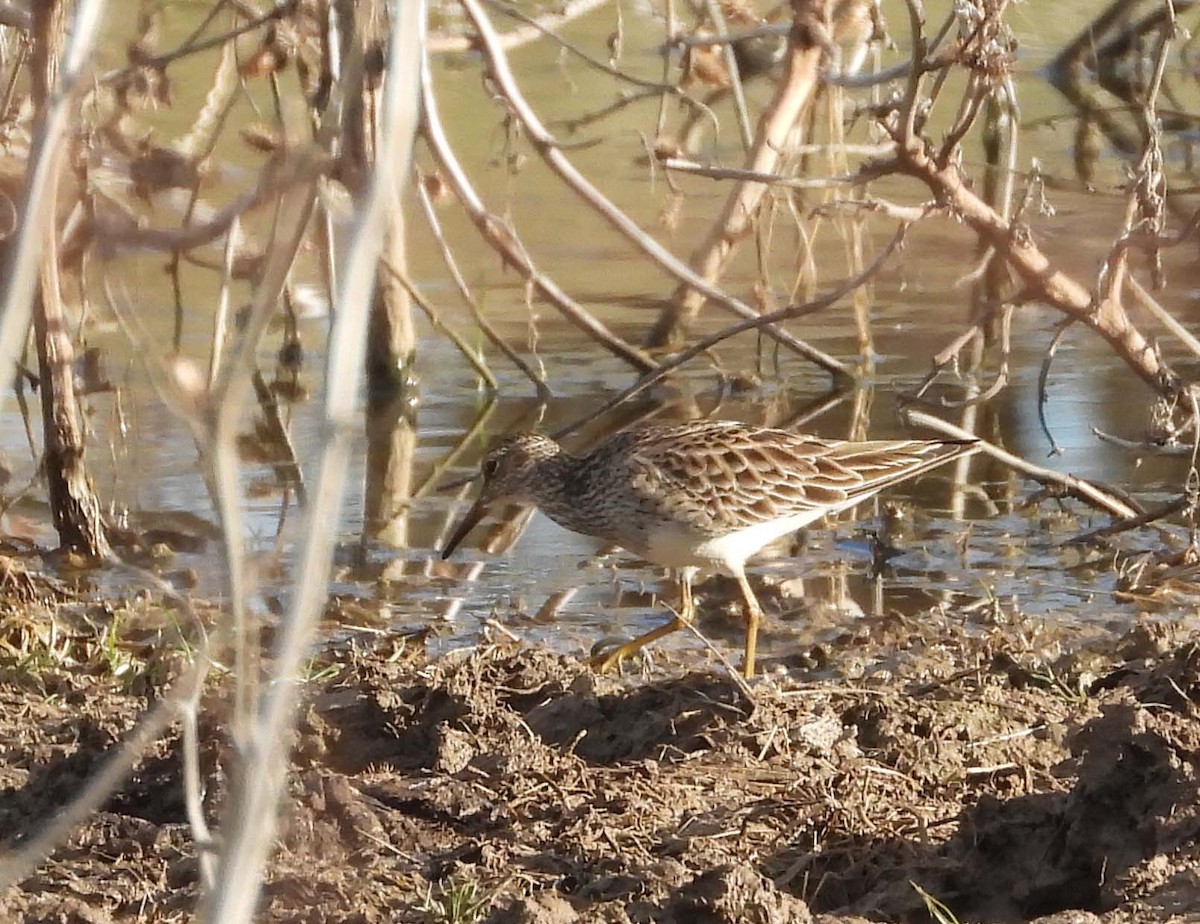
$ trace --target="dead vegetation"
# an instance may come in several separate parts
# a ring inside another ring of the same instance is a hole
[[[562,428],[610,430],[607,411],[642,417],[669,413],[654,388],[686,364],[708,362],[716,394],[751,390],[788,361],[817,367],[833,392],[791,418],[764,401],[760,423],[798,427],[847,401],[849,437],[864,436],[870,415],[876,286],[935,221],[959,227],[975,247],[960,276],[966,313],[906,400],[911,423],[984,440],[993,459],[1104,513],[1106,523],[1075,538],[1113,572],[1117,593],[1150,605],[1195,597],[1196,366],[1200,343],[1183,322],[1166,270],[1188,261],[1199,224],[1188,139],[1194,4],[1116,1],[1055,57],[1047,73],[1074,107],[1073,177],[1049,172],[1023,147],[1014,37],[1005,0],[962,2],[933,24],[922,4],[795,0],[769,11],[741,1],[638,9],[637,29],[659,28],[655,80],[622,51],[634,38],[628,5],[570,0],[551,12],[477,0],[435,3],[334,0],[145,5],[120,37],[121,61],[102,70],[94,53],[104,2],[0,3],[6,262],[0,293],[0,357],[42,401],[42,441],[29,441],[60,543],[152,590],[153,607],[105,605],[13,558],[0,559],[0,581],[12,602],[0,623],[6,753],[2,759],[0,903],[14,918],[247,921],[260,906],[266,919],[569,921],[803,920],[810,914],[922,921],[942,906],[967,919],[1008,920],[1073,910],[1121,921],[1169,914],[1194,899],[1196,656],[1188,642],[1142,627],[1093,658],[1038,648],[1025,633],[895,630],[915,654],[894,677],[864,654],[855,677],[745,692],[714,673],[622,687],[546,654],[489,649],[431,665],[391,638],[386,655],[331,651],[321,625],[364,387],[370,417],[363,540],[411,552],[385,578],[469,583],[482,565],[441,572],[409,527],[414,505],[497,430],[489,400],[457,445],[423,470],[417,460],[420,333],[449,339],[490,399],[501,386],[493,363],[511,364],[542,406],[557,388],[542,362],[560,319],[637,380]],[[1128,372],[1145,432],[1101,436],[1129,451],[1191,456],[1172,497],[1150,511],[1124,490],[1053,471],[1009,452],[995,405],[1011,385],[1014,319],[1042,307],[1059,317],[1045,343],[1041,405],[1064,338],[1086,333]],[[87,337],[110,322],[191,439],[215,524],[195,532],[222,541],[222,609],[192,603],[186,575],[161,566],[161,535],[117,525],[127,512],[99,498],[84,459],[103,440],[119,472],[136,452],[118,385],[90,372]],[[568,208],[598,221],[596,254],[618,241],[656,274],[661,290],[619,293],[644,311],[637,321],[581,294],[528,240],[511,199],[493,191],[535,161]],[[629,91],[602,109],[551,122],[528,91],[514,52],[530,42],[554,44]],[[1055,248],[1048,191],[1103,196],[1119,215],[1094,254]],[[274,556],[250,557],[243,473],[264,463],[281,525]],[[655,194],[626,204],[577,164],[586,146],[603,144]],[[485,308],[484,260],[503,266],[530,318],[523,337]],[[500,137],[492,168],[455,133],[466,116],[446,103],[467,72],[477,101],[469,115]],[[807,336],[818,312],[852,316],[855,355],[832,355]],[[712,182],[722,197],[697,233],[674,241],[689,194]],[[603,50],[579,48],[568,30],[603,6],[614,23]],[[154,253],[170,297],[129,291],[127,268]],[[291,412],[321,397],[314,447],[296,447]],[[647,100],[658,104],[636,132],[606,134],[607,120]],[[328,322],[307,345],[299,305],[315,291]],[[511,547],[528,519],[515,513],[489,535],[489,551]],[[442,268],[409,264],[418,227]],[[1152,548],[1123,558],[1114,538],[1137,529]],[[826,236],[843,242],[837,271],[819,259]],[[314,351],[326,362],[319,384],[304,363]],[[106,430],[91,395],[112,403]]]

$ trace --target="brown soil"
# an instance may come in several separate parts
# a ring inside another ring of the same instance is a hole
[[[263,921],[750,922],[930,921],[934,899],[965,921],[1114,922],[1183,919],[1200,905],[1200,647],[1161,628],[1142,626],[1103,651],[1082,652],[1049,665],[1007,655],[1018,629],[955,638],[953,656],[926,626],[914,630],[930,658],[892,675],[796,683],[768,680],[753,685],[754,704],[723,671],[638,681],[595,676],[574,660],[541,651],[492,646],[431,664],[420,657],[357,652],[329,658],[336,676],[310,685],[296,748],[289,806],[263,901]],[[173,734],[144,756],[125,788],[19,887],[0,898],[0,919],[42,922],[171,921],[191,919],[198,895],[198,862],[183,804],[178,736]],[[9,847],[23,841],[66,803],[162,691],[149,680],[119,683],[110,673],[24,666],[0,672],[0,833]],[[210,717],[206,807],[216,823],[230,763],[220,728]]]

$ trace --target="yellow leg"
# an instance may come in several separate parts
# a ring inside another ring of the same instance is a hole
[[[744,573],[737,573],[736,577],[745,602],[746,634],[743,673],[747,679],[754,677],[755,668],[758,628],[763,616],[761,607]]]
[[[599,673],[605,673],[617,667],[627,658],[635,654],[645,646],[682,628],[685,624],[679,616],[673,616],[669,622],[634,639],[590,658],[588,664]]]
[[[694,603],[692,595],[692,580],[695,573],[694,569],[686,569],[678,575],[680,594],[679,612],[667,623],[643,634],[630,641],[590,658],[588,663],[596,672],[604,673],[617,667],[627,658],[635,654],[647,645],[684,627],[691,621],[694,613]]]
[[[684,568],[677,573],[677,580],[679,585],[680,597],[679,618],[686,623],[690,623],[693,619],[695,614],[695,608],[692,590],[693,581],[697,572],[696,568]]]

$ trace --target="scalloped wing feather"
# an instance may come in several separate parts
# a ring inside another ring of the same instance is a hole
[[[594,455],[623,459],[625,464],[610,473],[635,488],[642,501],[642,510],[705,535],[716,536],[772,520],[811,514],[811,520],[854,504],[891,485],[907,479],[971,450],[971,445],[917,440],[889,440],[848,443],[728,422],[712,422],[704,426],[692,423],[679,427],[656,427],[622,433],[613,438],[622,446],[605,444]]]

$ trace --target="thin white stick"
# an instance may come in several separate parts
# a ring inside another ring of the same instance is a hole
[[[324,424],[327,441],[307,518],[307,537],[290,614],[281,628],[273,658],[276,680],[261,691],[255,734],[245,755],[241,787],[231,798],[222,832],[225,842],[218,882],[202,911],[202,920],[215,924],[246,924],[253,918],[276,829],[279,803],[285,783],[298,694],[298,680],[327,596],[327,580],[344,490],[349,470],[350,435],[355,425],[357,398],[364,366],[368,316],[385,229],[392,210],[400,206],[399,179],[408,177],[419,116],[419,72],[425,32],[425,3],[421,0],[391,0],[389,7],[391,30],[380,144],[369,189],[363,199],[340,281],[327,368]]]
[[[227,234],[223,257],[223,271],[214,327],[213,340],[210,359],[208,386],[211,393],[215,386],[227,335],[227,325],[230,303],[230,296],[233,279],[233,264],[241,238],[241,227],[239,219],[231,224]]]
[[[996,446],[963,429],[930,414],[911,409],[903,412],[903,416],[912,423],[927,427],[955,439],[967,439],[976,441],[980,450],[1039,482],[1060,485],[1097,506],[1121,518],[1132,519],[1140,514],[1119,498],[1097,484],[1070,474],[1065,474],[1040,466],[1035,465]]]

